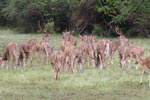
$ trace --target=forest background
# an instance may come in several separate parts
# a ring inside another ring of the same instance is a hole
[[[55,33],[62,33],[60,32],[67,30],[71,30],[75,32],[73,33],[77,35],[80,34],[95,34],[101,36],[117,36],[114,30],[115,26],[119,26],[121,30],[126,36],[131,37],[136,37],[134,36],[143,37],[150,37],[150,0],[0,0],[0,26],[4,27],[8,27],[15,28],[19,31],[21,32],[28,33],[38,32],[38,24],[37,26],[38,20],[39,20],[43,26],[44,26],[48,31],[50,27],[53,27]]]

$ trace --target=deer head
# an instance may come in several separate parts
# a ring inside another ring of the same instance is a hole
[[[115,31],[118,35],[123,36],[122,32],[120,31],[119,26],[115,26]]]

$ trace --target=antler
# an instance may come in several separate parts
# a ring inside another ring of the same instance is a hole
[[[115,30],[118,35],[123,36],[123,35],[118,26],[115,26]]]
[[[48,34],[48,32],[44,29],[42,28],[40,24],[40,20],[38,20],[38,27],[44,34]]]

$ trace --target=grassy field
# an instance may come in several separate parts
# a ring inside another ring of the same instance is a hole
[[[141,70],[140,66],[136,71],[133,66],[131,70],[127,69],[122,70],[119,68],[118,59],[118,55],[116,52],[115,57],[115,63],[112,65],[108,66],[109,68],[102,70],[95,68],[95,69],[90,66],[84,65],[84,70],[82,73],[78,71],[74,76],[71,72],[61,72],[61,76],[60,80],[54,80],[53,78],[53,74],[51,69],[51,65],[43,65],[39,62],[33,62],[32,66],[31,67],[19,68],[15,69],[17,70],[11,69],[6,70],[4,69],[0,69],[0,100],[150,100],[150,89],[148,86],[148,75],[144,77],[144,80],[142,85],[139,84]],[[35,38],[40,38],[41,34],[19,34],[16,32],[8,29],[2,30],[1,28],[0,33],[0,44],[1,46],[5,45],[10,41],[15,41],[19,43],[20,42],[26,39]],[[149,56],[148,55],[148,51],[150,54],[150,39],[141,39],[138,38],[134,39],[129,39],[130,42],[134,45],[139,44],[146,48],[145,57]],[[50,44],[56,48],[59,48],[59,44],[62,39],[63,38],[59,35],[51,35],[51,37]]]

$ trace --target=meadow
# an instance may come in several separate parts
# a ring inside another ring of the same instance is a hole
[[[82,72],[78,71],[74,76],[71,71],[67,72],[61,71],[60,80],[54,80],[51,65],[43,65],[41,62],[35,61],[32,63],[31,67],[20,67],[16,69],[9,69],[7,70],[3,68],[0,69],[0,100],[150,100],[150,87],[148,87],[148,73],[144,78],[143,85],[139,84],[141,72],[141,66],[139,65],[139,69],[135,70],[133,62],[131,70],[127,68],[123,70],[119,68],[118,57],[118,53],[115,53],[114,60],[114,65],[109,65],[107,69],[101,70],[98,68],[93,68],[92,66],[84,65],[84,71]],[[19,33],[13,30],[5,29],[0,29],[0,46],[5,46],[8,42],[13,41],[20,42],[24,40],[33,38],[37,39],[41,37],[41,34],[27,34]],[[150,52],[150,39],[142,38],[130,38],[129,40],[132,45],[141,45],[146,49],[144,57],[147,57]],[[50,44],[56,49],[58,49],[60,45],[60,41],[62,40],[62,36],[57,34],[52,34],[51,37]],[[111,39],[118,39],[116,38],[108,38]],[[97,37],[98,40],[101,37]],[[80,40],[78,37],[78,43]],[[1,56],[2,54],[2,48],[1,50]]]

